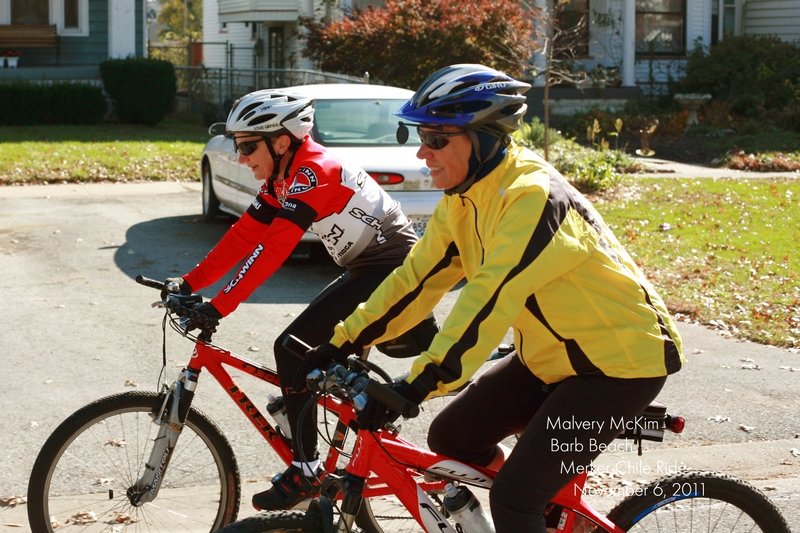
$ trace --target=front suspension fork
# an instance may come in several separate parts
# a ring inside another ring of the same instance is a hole
[[[178,439],[182,431],[191,406],[198,379],[199,372],[190,368],[184,368],[178,378],[166,392],[164,401],[158,411],[151,414],[154,419],[154,423],[160,426],[157,434],[153,442],[153,446],[141,477],[132,486],[128,488],[127,495],[132,504],[137,507],[154,500],[158,494]]]

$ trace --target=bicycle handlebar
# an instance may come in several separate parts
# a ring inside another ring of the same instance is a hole
[[[346,366],[338,362],[332,362],[326,370],[320,369],[309,374],[308,378],[309,388],[313,387],[322,390],[336,386],[344,388],[358,410],[364,407],[366,400],[365,395],[407,418],[417,417],[419,413],[419,406],[404,397],[386,385],[369,377],[366,369],[358,358],[350,357]],[[289,334],[283,342],[283,347],[299,357],[304,357],[311,347],[298,338]]]
[[[169,311],[173,312],[179,317],[187,319],[200,328],[200,333],[198,336],[201,340],[210,341],[212,332],[214,334],[216,325],[209,322],[210,318],[205,314],[195,311],[192,307],[202,302],[202,298],[201,294],[184,295],[170,293],[167,298],[163,300],[163,304]],[[162,291],[166,289],[166,285],[160,281],[145,277],[141,275],[137,275],[135,281],[142,285]],[[181,321],[181,325],[185,330],[187,322]]]
[[[140,284],[159,290],[164,290],[165,288],[164,283],[150,278],[147,278],[141,275],[136,275],[135,281]]]

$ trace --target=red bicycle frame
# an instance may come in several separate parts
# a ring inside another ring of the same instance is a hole
[[[453,480],[484,488],[490,487],[497,471],[460,462],[419,447],[392,432],[384,430],[374,433],[360,429],[346,472],[367,480],[362,497],[367,498],[390,495],[395,495],[421,526],[427,531],[456,531],[445,518],[435,503],[427,496],[426,491],[443,490],[445,484]],[[289,441],[282,436],[235,381],[225,367],[235,368],[255,378],[279,387],[280,381],[275,371],[259,363],[199,340],[195,345],[188,370],[200,374],[204,368],[213,376],[248,419],[287,465],[292,461],[292,452]],[[558,532],[570,532],[576,520],[582,516],[610,533],[625,533],[596,511],[582,498],[587,475],[583,473],[578,475],[553,498],[552,502],[563,508]],[[344,441],[347,429],[356,418],[353,406],[329,395],[318,402],[337,417],[339,422],[332,447],[325,461],[325,472],[333,472],[339,455],[336,445]]]

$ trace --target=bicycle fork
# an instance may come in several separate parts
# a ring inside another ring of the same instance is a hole
[[[166,394],[163,402],[159,410],[151,415],[159,428],[158,432],[153,442],[153,446],[141,477],[127,491],[127,495],[132,505],[138,507],[154,500],[158,494],[178,439],[181,433],[190,409],[197,383],[199,372],[189,368],[184,368],[178,378],[169,389],[165,388]]]

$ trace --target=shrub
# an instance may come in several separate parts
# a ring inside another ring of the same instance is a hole
[[[777,116],[777,125],[784,129],[800,133],[800,99],[791,105],[781,110],[780,111]]]
[[[619,168],[626,165],[624,160],[625,156],[620,152],[613,150],[572,150],[568,153],[564,153],[556,165],[560,172],[573,183],[576,188],[583,192],[596,192],[609,189],[618,184],[621,178]]]
[[[114,102],[119,119],[124,123],[141,124],[153,126],[161,122],[174,106],[176,91],[176,78],[173,64],[163,60],[140,58],[130,58],[126,59],[113,59],[105,61],[100,65],[100,73],[106,90]]]
[[[545,127],[542,121],[535,115],[530,122],[523,123],[519,129],[513,134],[515,141],[519,144],[536,149],[541,149],[544,145]],[[563,138],[559,132],[551,128],[549,131],[549,144],[560,142]]]
[[[762,36],[745,35],[726,38],[711,48],[707,55],[699,46],[689,57],[684,78],[673,86],[674,93],[709,93],[716,99],[729,101],[732,113],[741,116],[757,117],[767,110],[780,109],[797,100],[800,87],[800,44],[785,42],[774,36]]]
[[[0,124],[11,125],[62,124],[97,124],[105,117],[107,103],[100,87],[75,83],[58,83],[46,85],[22,82],[7,84],[0,84]]]
[[[322,70],[361,76],[368,71],[371,78],[387,84],[416,89],[420,82],[439,68],[456,63],[481,63],[519,77],[525,74],[530,56],[532,21],[540,16],[537,10],[528,10],[515,0],[386,0],[384,7],[369,7],[363,10],[355,10],[343,19],[330,23],[309,18],[300,19],[306,30],[301,37],[305,42],[304,55],[319,65]]]

